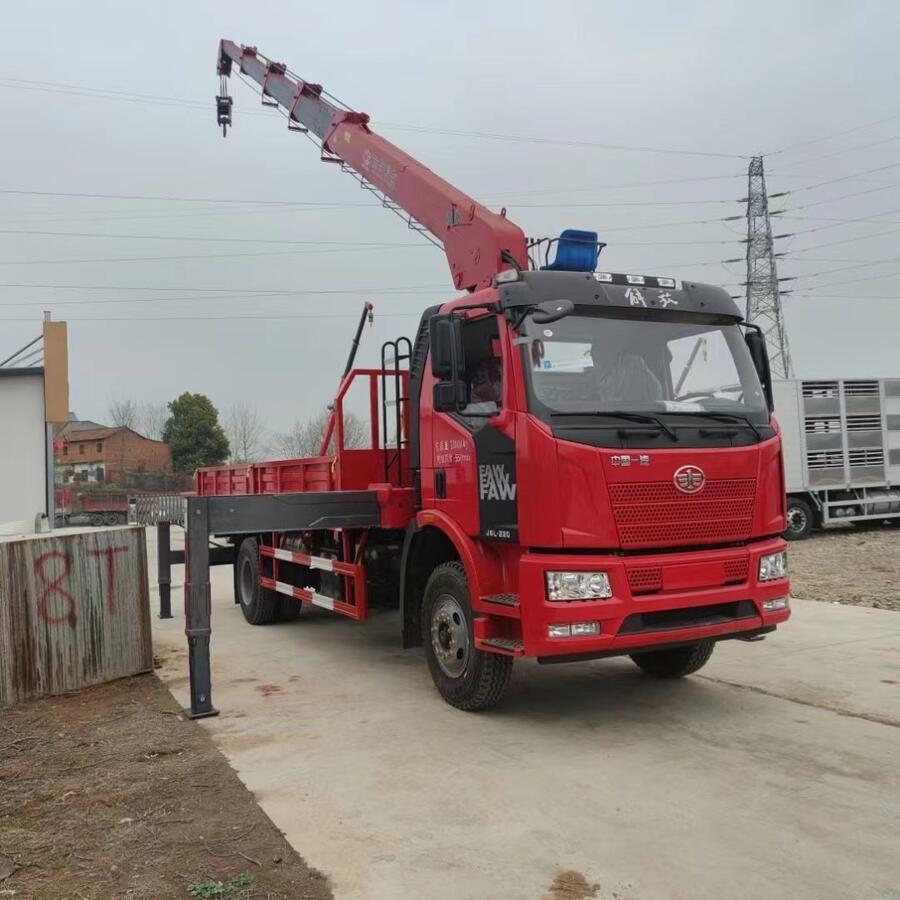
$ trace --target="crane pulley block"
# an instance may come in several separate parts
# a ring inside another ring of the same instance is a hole
[[[226,135],[228,126],[232,125],[232,116],[233,98],[227,95],[216,95],[217,124],[222,126],[224,136]]]

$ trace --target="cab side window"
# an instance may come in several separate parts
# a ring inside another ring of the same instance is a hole
[[[469,427],[476,428],[484,424],[487,418],[499,412],[502,403],[503,389],[503,369],[499,343],[499,334],[496,316],[491,315],[466,322],[463,327],[463,341],[466,365],[465,379],[469,387],[469,402],[461,414]]]

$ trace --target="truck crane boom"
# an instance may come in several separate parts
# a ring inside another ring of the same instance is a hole
[[[496,214],[441,178],[418,161],[370,129],[368,114],[344,108],[326,97],[321,85],[307,82],[289,72],[285,65],[265,58],[255,48],[221,40],[217,68],[223,85],[218,101],[219,124],[225,129],[231,122],[231,98],[225,95],[225,81],[236,63],[239,71],[260,85],[264,105],[278,106],[286,113],[290,130],[307,131],[320,141],[322,161],[338,163],[355,173],[365,186],[372,188],[408,214],[413,228],[415,223],[432,235],[444,249],[455,289],[472,291],[489,285],[499,272],[509,268],[528,269],[526,238],[521,229],[505,217],[505,209]]]

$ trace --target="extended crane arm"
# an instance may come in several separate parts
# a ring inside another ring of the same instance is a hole
[[[367,114],[342,108],[324,97],[322,87],[291,75],[284,64],[273,62],[263,57],[252,47],[240,46],[229,40],[221,40],[217,73],[224,78],[231,74],[233,65],[260,85],[264,101],[286,110],[290,129],[308,131],[321,141],[323,161],[342,163],[403,210],[443,245],[455,288],[471,290],[489,285],[497,273],[514,265],[522,269],[528,269],[526,238],[521,229],[505,218],[505,211],[497,215],[439,177],[435,173],[388,141],[371,131]],[[220,125],[230,121],[230,98],[219,97]]]

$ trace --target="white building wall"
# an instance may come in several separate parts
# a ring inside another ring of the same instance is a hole
[[[46,511],[46,464],[47,454],[44,415],[44,390],[42,374],[20,374],[0,376],[0,534],[32,533],[35,529],[35,517]]]

